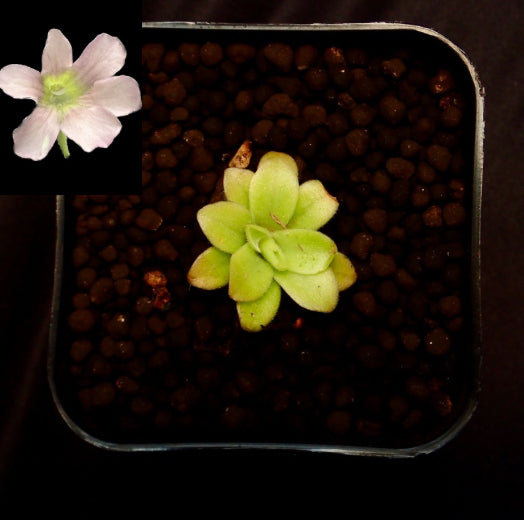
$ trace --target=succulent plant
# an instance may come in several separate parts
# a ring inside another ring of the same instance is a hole
[[[229,284],[228,295],[235,301],[241,326],[246,331],[260,331],[272,321],[279,308],[282,289],[298,304],[306,309],[326,313],[334,310],[338,302],[339,292],[351,286],[356,281],[356,273],[349,259],[338,251],[334,241],[318,230],[334,216],[338,208],[338,201],[328,193],[320,181],[311,179],[299,185],[297,164],[291,156],[278,152],[268,152],[260,160],[256,172],[241,168],[226,168],[224,175],[224,191],[226,199],[202,207],[197,214],[198,223],[212,245],[196,258],[188,273],[190,285],[207,290],[219,289]]]

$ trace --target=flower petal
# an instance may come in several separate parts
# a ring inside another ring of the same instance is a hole
[[[91,86],[98,80],[107,78],[112,76],[122,68],[124,64],[126,56],[126,50],[123,44],[118,38],[102,33],[89,43],[81,55],[73,64],[73,68],[78,75],[79,80],[86,86]]]
[[[48,34],[42,57],[42,75],[49,74],[56,75],[60,74],[72,66],[72,48],[69,41],[59,29],[51,29]]]
[[[237,302],[237,311],[241,326],[245,331],[256,332],[261,330],[272,321],[276,314],[280,305],[281,297],[281,291],[280,287],[276,282],[272,281],[270,287],[262,297],[256,300],[248,302]]]
[[[0,71],[0,88],[8,95],[17,99],[31,99],[37,102],[43,93],[41,77],[40,73],[34,69],[23,65],[13,64],[3,67]]]
[[[107,148],[118,134],[121,129],[121,123],[113,114],[101,107],[94,105],[95,106],[79,107],[70,109],[61,125],[61,129],[66,136],[78,144],[84,151],[89,152],[98,147]]]
[[[129,76],[121,75],[100,80],[95,83],[89,93],[89,95],[94,104],[100,105],[117,117],[127,115],[140,109],[141,107],[141,93],[137,81]]]
[[[30,115],[25,118],[20,126],[13,131],[14,149],[15,154],[21,157],[35,160],[40,160],[46,157],[57,138],[59,131],[59,126],[56,113],[53,111],[43,107],[36,107]]]

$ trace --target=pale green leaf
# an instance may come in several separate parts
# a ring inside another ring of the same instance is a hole
[[[333,271],[337,280],[339,291],[345,290],[354,284],[357,278],[357,275],[354,267],[348,257],[338,251],[334,257],[330,267]]]
[[[281,296],[281,290],[278,284],[274,280],[264,295],[260,298],[251,302],[237,302],[237,311],[241,326],[244,330],[252,332],[257,332],[261,330],[271,322],[277,313],[280,304]]]
[[[274,232],[273,237],[282,252],[287,264],[287,269],[293,272],[301,274],[315,274],[325,270],[328,268],[337,250],[336,245],[333,240],[321,232],[307,229],[290,229]]]
[[[232,167],[225,170],[223,182],[225,195],[227,200],[241,204],[247,208],[249,208],[249,187],[254,174],[253,172],[247,169],[237,168]]]
[[[221,288],[228,284],[229,278],[229,266],[231,255],[219,250],[214,247],[210,247],[200,254],[193,263],[188,273],[187,277],[190,284],[201,289],[211,290]]]
[[[224,252],[229,253],[233,253],[238,249],[246,242],[245,231],[245,226],[250,223],[251,217],[248,209],[241,205],[234,202],[226,201],[221,201],[201,207],[197,214],[197,219],[204,233],[212,245]]]
[[[299,194],[294,214],[288,224],[288,228],[297,228],[317,230],[328,222],[335,214],[339,205],[338,201],[328,193],[321,182],[317,180],[311,180],[305,182],[299,186]]]
[[[246,237],[248,241],[255,251],[260,252],[260,241],[271,236],[271,233],[265,228],[252,224],[246,225]]]
[[[262,158],[250,184],[249,193],[249,205],[253,222],[270,230],[284,229],[294,213],[298,197],[299,187],[297,165],[291,156],[278,152],[268,152]]]
[[[236,301],[252,301],[261,297],[268,290],[273,278],[273,270],[271,266],[246,243],[231,256],[229,278],[229,296]]]
[[[274,273],[274,279],[289,296],[298,304],[306,309],[321,312],[330,312],[334,310],[338,302],[339,293],[338,288],[338,284],[332,269],[329,268],[320,273],[309,275],[299,274],[288,271]]]
[[[284,253],[272,236],[262,239],[259,244],[261,254],[272,266],[272,267],[280,271],[288,270],[288,263]]]

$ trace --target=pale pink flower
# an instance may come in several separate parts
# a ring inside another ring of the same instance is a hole
[[[78,59],[73,62],[71,44],[59,29],[50,29],[42,56],[42,70],[39,72],[27,66],[15,64],[5,66],[0,71],[0,88],[11,97],[19,99],[31,99],[36,102],[36,107],[13,132],[14,151],[17,156],[41,161],[46,156],[57,139],[64,155],[68,157],[67,138],[71,139],[87,153],[98,147],[107,148],[122,129],[118,117],[127,115],[141,109],[141,98],[138,82],[126,75],[114,76],[123,66],[126,56],[126,49],[118,38],[102,33],[90,42]]]

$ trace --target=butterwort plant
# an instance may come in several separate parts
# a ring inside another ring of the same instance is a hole
[[[281,300],[281,290],[285,291],[296,303],[308,310],[328,313],[334,310],[339,300],[339,292],[351,286],[356,280],[355,270],[349,259],[338,250],[334,241],[319,230],[334,216],[338,208],[338,201],[328,193],[320,181],[314,179],[299,184],[297,164],[291,156],[278,152],[268,152],[260,159],[256,172],[241,168],[226,168],[223,179],[225,199],[202,207],[197,214],[197,221],[211,245],[196,258],[188,273],[189,284],[202,289],[213,290],[228,286],[228,294],[235,301],[241,327],[252,332],[263,330],[276,316]]]
[[[59,29],[50,29],[42,55],[41,72],[27,66],[16,64],[7,65],[0,70],[0,89],[13,98],[33,100],[37,105],[13,133],[15,155],[37,161],[46,157],[54,143],[58,142],[64,157],[69,157],[68,138],[77,143],[87,153],[99,147],[107,148],[121,131],[121,124],[118,118],[141,109],[141,97],[137,80],[125,75],[114,76],[125,64],[126,50],[119,38],[103,33],[98,35],[73,63],[72,45]]]

